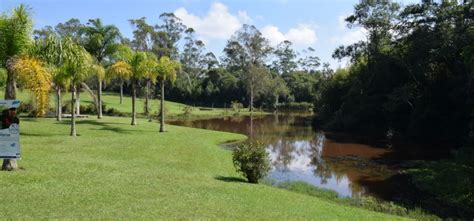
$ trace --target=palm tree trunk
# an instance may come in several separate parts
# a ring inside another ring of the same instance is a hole
[[[136,118],[136,89],[135,80],[132,80],[132,120],[131,125],[137,125]]]
[[[165,113],[164,108],[164,88],[165,84],[164,80],[161,80],[161,91],[160,114],[160,132],[164,132],[165,128],[164,121],[164,117]]]
[[[7,68],[7,80],[6,85],[4,98],[7,100],[12,100],[16,99],[16,82],[15,77],[12,71]]]
[[[98,79],[98,89],[97,94],[98,92],[97,97],[97,109],[98,119],[102,119],[102,89],[102,80]]]
[[[7,100],[11,100],[16,99],[16,82],[13,74],[12,71],[7,68],[7,84],[6,86],[4,98]],[[12,159],[4,159],[2,165],[2,170],[10,171],[14,170],[18,170],[18,166],[16,160]]]
[[[145,100],[145,115],[148,116],[149,114],[149,97],[151,84],[149,80],[148,79],[146,83]]]
[[[124,103],[123,102],[123,87],[124,83],[123,79],[121,79],[120,88],[120,104]]]
[[[78,115],[80,115],[80,88],[75,88],[76,100],[76,104],[75,108],[77,116]]]
[[[70,136],[76,136],[76,118],[75,120],[76,115],[75,111],[76,107],[76,86],[74,85],[72,85],[71,90],[71,97],[72,95],[71,102],[71,129]]]
[[[62,119],[62,103],[61,92],[61,88],[59,87],[56,88],[57,105],[57,114],[56,112],[57,116],[55,117],[57,117],[57,121],[61,121]]]

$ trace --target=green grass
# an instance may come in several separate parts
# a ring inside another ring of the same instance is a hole
[[[474,182],[474,167],[454,158],[454,159],[431,161],[419,161],[414,164],[412,168],[406,171],[412,180],[413,184],[420,190],[428,194],[427,199],[420,200],[429,207],[448,216],[458,216],[467,219],[474,219],[474,187],[472,183]]]
[[[346,205],[363,208],[368,210],[412,218],[416,220],[425,221],[433,221],[442,220],[442,219],[419,208],[406,208],[400,205],[396,204],[392,202],[379,200],[375,198],[369,196],[365,196],[352,198],[344,198],[338,197],[337,192],[332,190],[319,188],[309,184],[302,182],[285,182],[277,185],[277,187],[289,190],[295,192],[313,196],[318,198],[327,200],[331,202],[340,204],[341,205]]]
[[[105,112],[108,108],[113,108],[122,113],[131,113],[132,106],[132,100],[130,96],[125,95],[122,104],[120,104],[120,99],[119,94],[114,93],[104,92],[103,95],[103,102],[106,106]],[[204,117],[227,116],[235,114],[230,108],[225,109],[223,108],[212,108],[212,110],[200,110],[200,107],[195,107],[189,117]],[[184,112],[183,110],[186,105],[177,102],[165,101],[165,109],[167,117],[180,117]],[[17,99],[18,99],[24,102],[31,102],[31,96],[29,91],[25,90],[21,91],[17,91]],[[86,106],[94,103],[89,93],[84,91],[80,94],[81,104]],[[159,109],[159,99],[151,99],[150,102],[151,113],[154,114],[158,113]],[[144,113],[144,98],[137,98],[136,105],[137,113]],[[70,101],[70,93],[65,93],[63,90],[63,102]],[[50,95],[50,106],[55,107],[55,95]],[[241,110],[239,114],[244,115],[250,114],[247,108]],[[263,112],[253,112],[257,115],[266,114]],[[0,90],[0,97],[3,97],[4,90]]]
[[[74,138],[67,136],[69,128],[68,121],[58,123],[52,119],[22,119],[21,126],[22,159],[19,164],[24,170],[13,172],[0,172],[0,193],[4,198],[0,211],[1,217],[9,219],[109,219],[115,218],[126,219],[223,219],[256,220],[398,220],[402,218],[336,204],[314,197],[264,185],[258,185],[242,182],[232,165],[230,152],[217,145],[225,141],[245,139],[242,135],[173,126],[168,126],[169,133],[157,133],[158,124],[139,120],[139,125],[135,127],[129,125],[129,119],[106,117],[101,121],[82,119],[78,121],[78,132],[80,136]]]

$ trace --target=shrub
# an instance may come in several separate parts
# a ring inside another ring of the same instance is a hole
[[[35,111],[36,109],[33,104],[29,103],[27,103],[21,102],[19,107],[18,109],[18,113],[24,113],[28,115],[29,116],[35,116]]]
[[[267,153],[262,145],[258,143],[249,143],[237,146],[233,153],[233,161],[234,165],[239,173],[243,174],[247,179],[249,183],[256,183],[267,174],[270,168],[270,165]]]
[[[112,116],[121,116],[121,113],[118,109],[114,108],[108,108],[105,112],[105,114]]]
[[[92,103],[91,103],[86,106],[82,105],[80,105],[80,113],[83,114],[97,114],[96,105]],[[104,107],[104,105],[102,106]],[[102,109],[104,110],[106,109]]]
[[[198,109],[201,111],[212,111],[213,109],[214,108],[210,108],[202,107]]]
[[[190,106],[186,105],[185,107],[184,105],[183,111],[183,115],[186,116],[190,116],[192,113],[194,109],[192,106]]]
[[[281,111],[291,111],[308,112],[312,112],[313,110],[314,105],[312,103],[304,102],[289,102],[291,103],[280,104],[277,108]]]
[[[240,113],[241,109],[243,109],[243,104],[237,101],[232,101],[231,103],[231,107],[234,112],[236,113]]]

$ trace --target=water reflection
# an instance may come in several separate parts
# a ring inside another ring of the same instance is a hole
[[[337,191],[340,196],[345,197],[349,197],[353,196],[353,192],[349,178],[344,174],[339,174],[332,170],[329,164],[324,161],[323,154],[323,149],[326,139],[323,132],[319,132],[315,134],[314,139],[306,140],[291,141],[280,139],[275,143],[269,144],[267,148],[273,168],[268,178],[274,181],[275,184],[290,181],[302,181],[312,185]],[[356,192],[357,195],[362,194],[361,190]]]
[[[363,159],[381,158],[391,151],[385,149],[351,142],[339,143],[328,139],[323,131],[314,131],[310,124],[311,120],[310,116],[289,115],[273,116],[256,117],[242,116],[217,119],[174,121],[169,123],[177,125],[223,131],[247,134],[251,140],[265,144],[271,160],[272,170],[267,178],[277,183],[291,181],[302,181],[320,187],[335,190],[342,197],[366,195],[380,196],[380,191],[370,191],[384,189],[378,186],[374,187],[369,183],[376,183],[381,186],[380,182],[366,182],[370,181],[380,181],[385,179],[384,173],[380,172],[381,166],[365,163]]]

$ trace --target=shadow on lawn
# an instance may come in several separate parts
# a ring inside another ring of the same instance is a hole
[[[129,130],[114,126],[110,126],[113,125],[127,125],[123,123],[107,122],[102,122],[95,120],[78,120],[77,122],[76,120],[76,125],[89,125],[101,127],[97,129],[94,128],[89,130],[97,130],[108,131],[125,134],[129,134],[133,131],[136,131],[134,130]],[[70,121],[66,120],[61,121],[55,123],[57,124],[70,125]]]
[[[236,177],[230,177],[218,176],[216,177],[215,178],[215,179],[220,181],[227,182],[234,182],[247,183],[247,181],[245,179]]]
[[[30,133],[20,132],[20,136],[24,136],[39,137],[50,137],[59,136],[63,136],[66,134],[52,133],[40,133],[42,134],[34,133]]]

